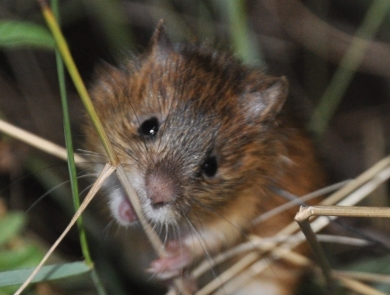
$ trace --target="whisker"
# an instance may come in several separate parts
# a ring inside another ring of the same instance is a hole
[[[164,223],[165,229],[165,233],[163,241],[164,246],[167,242],[168,238],[168,232],[169,234],[168,227],[169,227],[167,222]]]
[[[114,223],[114,222],[113,218],[111,221],[109,221],[107,225],[103,228],[102,232],[104,235],[104,240],[108,240],[109,238],[109,232]]]
[[[80,196],[89,190],[93,185],[93,183],[89,185],[85,188],[79,193]],[[88,175],[84,175],[86,176],[82,176],[85,177],[91,177]]]
[[[210,264],[211,266],[213,263],[214,257],[211,255],[205,238],[203,236],[203,240],[196,228],[188,217],[184,215],[187,222],[187,223],[192,230],[192,232],[194,232],[205,254],[204,256]],[[210,268],[211,272],[214,278],[219,278],[214,269],[215,268]],[[202,223],[198,217],[198,221],[202,226]],[[219,289],[220,290],[221,290],[220,286]]]
[[[175,240],[179,240],[181,243],[181,238],[180,229],[179,225],[175,219],[173,226],[173,239]]]
[[[26,211],[26,213],[28,213],[35,208],[38,203],[44,199],[42,198],[44,198],[60,187],[69,183],[71,181],[67,180],[55,186],[46,192],[37,199]],[[90,175],[85,175],[83,176],[79,176],[76,178],[80,179],[90,177]],[[91,187],[92,185],[88,186]]]
[[[39,175],[39,173],[43,173],[46,170],[58,167],[65,167],[66,165],[66,163],[61,163],[63,164],[57,164],[46,166],[41,168],[35,169],[32,171],[25,173],[23,173],[23,175],[18,177],[11,182],[11,183],[1,187],[0,192],[5,190],[11,187],[16,183],[20,182],[23,180],[27,179],[27,178],[32,176]]]
[[[108,158],[107,155],[102,154],[94,151],[82,149],[77,149],[77,151],[80,155],[95,156],[97,157]]]
[[[305,195],[301,197],[296,196],[291,194],[286,191],[274,188],[274,192],[283,196],[284,196],[291,201],[286,203],[272,209],[257,217],[252,221],[253,225],[256,225],[264,221],[297,205],[307,205],[305,202],[321,196],[325,194],[329,193],[345,185],[349,180],[341,182],[335,184],[315,191],[311,193]]]
[[[70,182],[69,181],[69,180],[57,185],[51,189],[46,192],[37,199],[26,211],[26,213],[29,213],[42,199],[47,196],[52,192],[56,190],[58,188]]]
[[[220,214],[216,212],[216,211],[209,208],[200,202],[194,199],[193,200],[190,200],[195,203],[199,206],[200,206],[204,209],[220,218],[225,221],[234,228],[244,237],[248,239],[248,235],[246,234],[244,230],[243,230],[233,223]]]

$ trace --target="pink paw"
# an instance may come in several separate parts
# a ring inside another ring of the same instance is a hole
[[[183,245],[178,241],[170,241],[166,247],[166,256],[160,257],[152,262],[148,271],[149,272],[154,274],[158,279],[163,280],[171,279],[180,275],[185,267],[188,267],[192,262],[192,257],[191,253],[187,247]]]

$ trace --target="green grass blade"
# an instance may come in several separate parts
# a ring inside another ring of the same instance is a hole
[[[111,163],[115,166],[119,162],[111,143],[109,140],[107,135],[104,130],[101,122],[96,112],[89,95],[87,90],[82,80],[79,72],[70,53],[69,48],[66,41],[56,20],[52,12],[48,6],[44,1],[39,1],[42,11],[43,15],[52,34],[56,42],[57,47],[66,66],[73,82],[81,98],[86,110],[90,117],[106,151]]]
[[[72,276],[78,275],[89,272],[92,269],[84,262],[72,262],[74,263],[59,264],[44,266],[33,279],[31,283],[35,283],[43,281],[47,281],[66,278]],[[33,272],[34,268],[30,268],[26,269],[22,269],[3,272],[0,272],[0,287],[16,285],[22,284],[29,276]]]
[[[76,167],[74,157],[74,152],[72,138],[72,134],[69,113],[66,91],[64,66],[62,61],[60,52],[56,49],[56,59],[61,99],[63,114],[64,128],[65,140],[68,157],[68,168],[75,212],[79,209],[80,205],[78,185]],[[82,251],[86,264],[91,267],[91,272],[90,274],[99,295],[106,295],[104,287],[96,271],[93,267],[93,262],[90,253],[81,214],[77,221],[77,227],[78,225],[80,243]],[[59,23],[60,22],[59,17],[58,0],[52,0],[51,3],[56,17]]]
[[[73,147],[71,126],[69,114],[65,81],[65,77],[64,66],[62,61],[61,56],[56,48],[56,61],[60,92],[63,115],[64,131],[66,148],[67,148],[68,161],[67,161],[72,194],[75,211],[77,211],[80,206],[79,194],[76,167],[74,157],[74,151]],[[83,224],[82,217],[80,216],[77,222],[79,233],[80,243],[85,261],[89,265],[93,264],[89,250],[85,230]],[[59,20],[58,5],[58,1],[54,0],[51,3],[57,19]]]
[[[50,33],[46,28],[36,24],[28,22],[18,21],[0,21],[0,47],[9,48],[19,47],[23,46],[28,47],[35,47],[47,49],[55,49],[55,43],[54,39]]]
[[[226,1],[220,1],[220,6],[224,5],[226,9],[226,13],[228,17],[230,36],[234,47],[233,50],[239,54],[244,63],[260,65],[264,64],[259,44],[256,43],[257,38],[253,34],[247,22],[248,20],[246,9],[246,1],[240,0],[228,0]]]
[[[309,129],[313,131],[318,137],[321,137],[325,130],[330,119],[333,115],[352,79],[368,47],[370,39],[372,38],[388,13],[390,6],[390,1],[386,0],[375,0],[369,9],[362,24],[355,34],[356,38],[352,42],[350,47],[341,61],[337,70],[333,77],[313,115],[312,120],[309,125]]]

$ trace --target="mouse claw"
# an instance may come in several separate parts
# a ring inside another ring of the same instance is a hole
[[[155,275],[158,279],[163,280],[171,279],[180,275],[185,267],[188,267],[192,261],[192,257],[190,252],[187,247],[182,245],[177,241],[170,241],[166,248],[166,256],[158,258],[151,263],[150,267],[147,271]]]

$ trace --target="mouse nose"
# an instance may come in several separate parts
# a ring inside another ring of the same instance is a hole
[[[172,177],[161,171],[155,170],[147,173],[145,181],[147,197],[151,200],[152,206],[155,208],[159,208],[171,202],[176,198],[177,190],[176,186]]]

